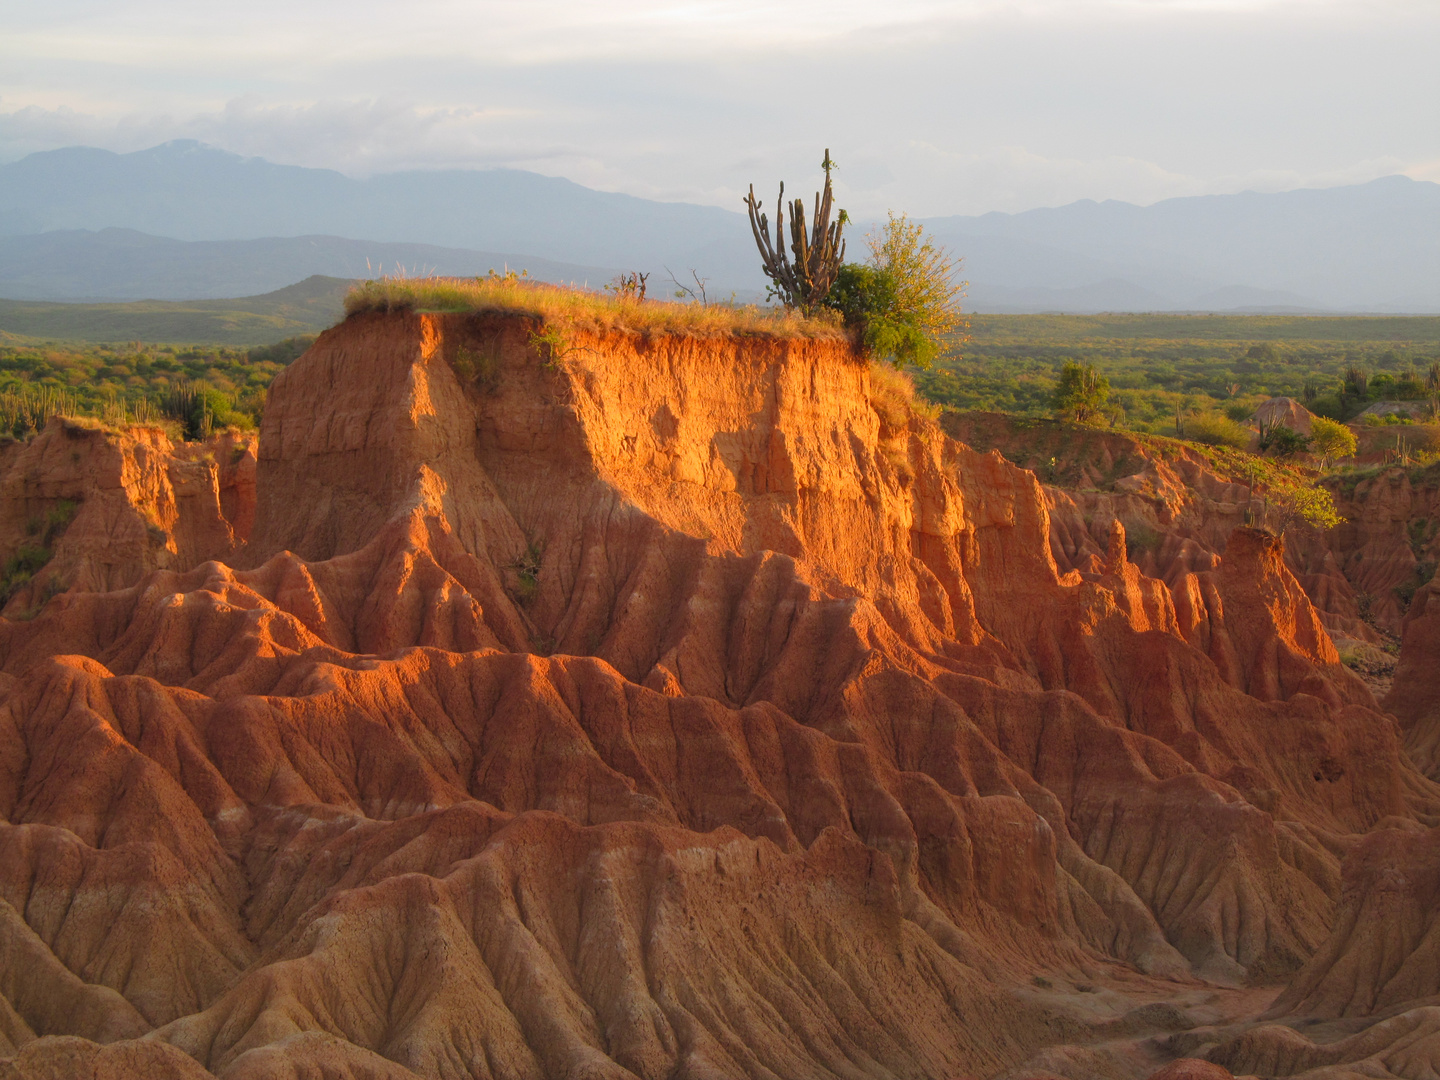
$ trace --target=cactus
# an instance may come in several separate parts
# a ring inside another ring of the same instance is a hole
[[[781,299],[786,307],[810,314],[824,301],[835,281],[844,258],[845,244],[841,234],[849,216],[841,209],[831,222],[833,203],[831,172],[835,166],[827,147],[822,164],[825,174],[823,193],[816,193],[813,216],[808,228],[802,199],[796,198],[789,205],[790,253],[785,251],[786,213],[783,181],[780,186],[773,240],[767,215],[763,212],[752,185],[745,200],[753,235],[762,258],[764,274],[772,281],[768,294]]]

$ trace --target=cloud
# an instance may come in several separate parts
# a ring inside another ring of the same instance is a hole
[[[602,189],[734,207],[750,182],[765,195],[783,177],[793,189],[815,182],[820,151],[828,145],[841,161],[840,185],[855,212],[969,213],[1108,198],[1144,203],[1178,195],[1345,183],[1393,172],[1432,175],[1440,158],[1440,73],[1429,54],[1440,27],[1435,5],[1393,0],[1026,0],[1022,3],[940,0],[794,0],[790,2],[637,0],[618,9],[572,0],[421,0],[399,21],[388,3],[258,0],[232,11],[160,0],[103,4],[95,0],[56,0],[26,9],[0,43],[0,159],[74,143],[134,151],[171,138],[194,138],[247,155],[361,175],[410,168],[510,166],[559,175]]]

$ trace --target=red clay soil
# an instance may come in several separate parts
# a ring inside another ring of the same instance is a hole
[[[360,314],[326,334],[273,384],[258,441],[172,448],[158,433],[85,432],[63,424],[0,452],[6,553],[67,499],[77,510],[51,537],[51,562],[9,599],[0,633],[0,1077],[453,1078],[1150,1076],[1174,1057],[1346,1069],[1352,1051],[1380,1061],[1398,1042],[1334,1051],[1257,1012],[1304,1009],[1329,1022],[1380,1009],[1413,1060],[1440,1061],[1440,1028],[1399,998],[1433,993],[1425,885],[1391,887],[1432,874],[1440,853],[1395,840],[1435,836],[1440,790],[1407,755],[1405,733],[1346,667],[1274,537],[1244,527],[1161,578],[1134,561],[1124,525],[1110,526],[1085,565],[1056,565],[1052,497],[1030,472],[873,400],[869,371],[835,342],[577,332],[564,359],[543,364],[522,318]],[[1435,634],[1408,630],[1396,694],[1433,668]],[[1365,929],[1377,904],[1409,920],[1389,934]]]

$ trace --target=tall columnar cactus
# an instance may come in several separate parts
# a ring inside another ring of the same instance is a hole
[[[777,216],[772,240],[769,221],[751,185],[749,194],[745,199],[753,234],[762,258],[764,272],[772,282],[770,293],[779,297],[787,308],[797,308],[807,314],[813,312],[830,292],[844,259],[845,244],[841,234],[849,216],[840,209],[834,222],[830,221],[833,207],[831,172],[835,165],[827,148],[822,162],[825,178],[823,193],[816,193],[812,220],[808,228],[802,199],[796,198],[789,206],[790,253],[785,251],[786,211],[783,181],[777,200]]]

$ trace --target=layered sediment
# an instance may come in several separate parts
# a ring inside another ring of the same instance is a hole
[[[1118,512],[1084,561],[1054,541],[1059,510],[1035,475],[884,402],[844,341],[570,329],[564,348],[539,351],[523,317],[368,313],[332,329],[273,383],[259,439],[173,448],[158,435],[52,430],[0,457],[0,495],[31,518],[74,503],[45,570],[0,620],[0,1075],[299,1077],[763,1077],[1148,1075],[1176,1056],[1247,1062],[1230,1027],[1271,1006],[1333,1018],[1396,1008],[1422,994],[1430,929],[1368,933],[1367,885],[1416,855],[1390,836],[1430,837],[1440,820],[1440,787],[1411,760],[1423,716],[1403,731],[1345,666],[1279,540],[1243,526],[1165,574],[1137,559]],[[1416,696],[1433,636],[1417,614],[1394,692]]]

